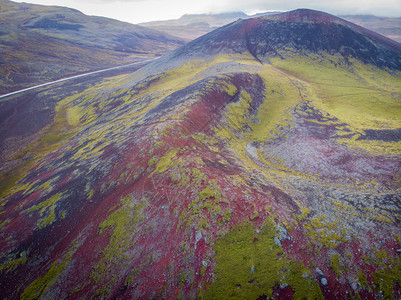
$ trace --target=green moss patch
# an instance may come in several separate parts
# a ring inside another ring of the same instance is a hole
[[[276,285],[283,287],[290,285],[295,294],[293,296],[297,299],[309,298],[307,299],[319,299],[323,298],[321,291],[317,283],[312,278],[308,269],[304,267],[301,263],[292,261],[286,257],[281,246],[277,245],[274,241],[276,229],[273,222],[269,221],[259,230],[255,230],[250,223],[246,223],[240,226],[235,227],[215,244],[215,249],[216,255],[215,280],[205,294],[205,298],[218,299],[234,298],[235,299],[257,299],[262,296],[272,297],[274,288]]]

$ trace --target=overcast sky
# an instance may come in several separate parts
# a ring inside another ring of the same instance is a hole
[[[242,11],[249,14],[257,12],[276,10],[283,11],[291,10],[299,8],[309,8],[324,11],[333,14],[371,14],[382,16],[401,17],[401,0],[302,0],[194,0],[83,0],[16,0],[16,2],[26,2],[38,4],[65,6],[78,9],[86,14],[110,17],[116,19],[133,23],[155,20],[162,20],[178,18],[184,14],[189,13],[214,13],[230,11]]]

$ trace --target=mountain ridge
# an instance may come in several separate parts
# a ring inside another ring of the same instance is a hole
[[[26,87],[35,83],[41,83],[80,73],[134,62],[159,56],[183,44],[181,39],[150,29],[139,26],[102,17],[88,16],[74,9],[16,3],[6,0],[0,0],[0,19],[1,29],[0,42],[2,46],[1,51],[1,94]]]

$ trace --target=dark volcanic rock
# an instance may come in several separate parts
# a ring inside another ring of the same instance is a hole
[[[391,130],[390,129],[376,130],[371,129],[365,130],[365,135],[358,138],[358,140],[375,140],[389,142],[396,142],[401,141],[401,128],[397,129]]]

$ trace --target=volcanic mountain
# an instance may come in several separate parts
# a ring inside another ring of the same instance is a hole
[[[199,38],[176,51],[171,55],[180,57],[189,55],[193,58],[197,56],[202,57],[207,53],[213,54],[224,53],[240,53],[249,52],[259,61],[265,57],[268,61],[271,56],[280,56],[279,51],[289,52],[287,49],[298,54],[318,53],[323,52],[334,55],[340,55],[345,59],[353,57],[363,62],[379,67],[401,70],[401,58],[399,54],[401,47],[399,43],[339,18],[328,14],[317,14],[310,10],[305,10],[274,15],[263,18],[240,20],[225,26]]]
[[[228,24],[240,19],[256,18],[281,13],[279,12],[266,12],[253,15],[248,15],[242,12],[235,12],[233,13],[199,14],[191,15],[183,15],[181,18],[177,19],[162,21],[155,21],[140,23],[137,25],[159,30],[166,33],[176,35],[189,41],[199,37],[217,28]],[[343,19],[356,24],[362,26],[401,43],[401,18],[381,17],[370,15],[347,15],[345,16],[339,16]]]
[[[22,151],[8,156],[16,162],[13,170],[3,174],[0,213],[1,295],[5,298],[176,298],[300,299],[400,298],[401,270],[401,120],[401,46],[395,42],[331,15],[311,10],[295,10],[281,15],[236,21],[191,42],[129,75],[110,78],[57,102],[53,123],[37,133],[38,138]],[[49,93],[38,91],[36,97],[49,97]],[[5,100],[18,102],[17,95]]]
[[[0,94],[67,76],[72,74],[135,62],[145,58],[153,58],[166,53],[182,45],[183,41],[179,38],[151,29],[102,17],[87,16],[77,10],[61,7],[43,6],[24,3],[17,3],[7,0],[0,0]]]

